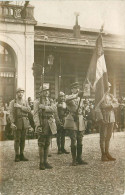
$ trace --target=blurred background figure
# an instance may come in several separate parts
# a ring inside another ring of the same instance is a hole
[[[64,128],[65,116],[66,118],[67,110],[65,100],[65,94],[62,92],[60,92],[58,96],[57,108],[58,114],[58,115],[60,122],[61,125],[58,127],[57,132],[57,140],[58,154],[62,154],[63,153],[68,154],[70,153],[66,151],[65,146],[65,136],[66,130]]]

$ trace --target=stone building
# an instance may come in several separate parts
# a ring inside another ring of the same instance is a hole
[[[34,61],[34,26],[36,22],[33,16],[33,9],[35,8],[30,5],[26,8],[26,11],[25,16],[22,14],[23,6],[10,4],[1,4],[0,7],[0,84],[0,95],[3,99],[4,97],[4,102],[8,102],[15,97],[15,91],[16,87],[20,86],[24,88],[26,91],[26,97],[29,96],[34,96],[34,80],[32,72],[32,65]]]
[[[0,95],[6,102],[15,97],[15,88],[18,86],[22,86],[26,91],[25,96],[35,98],[38,96],[38,90],[41,82],[45,82],[51,87],[52,97],[57,97],[59,90],[69,93],[69,84],[74,81],[79,81],[82,89],[93,52],[96,40],[100,31],[96,29],[87,29],[83,28],[78,25],[78,19],[76,16],[76,24],[72,27],[57,25],[44,24],[36,23],[33,14],[34,7],[29,4],[26,8],[25,17],[22,13],[23,7],[18,5],[4,4],[0,7],[0,82]],[[113,87],[112,92],[118,97],[125,96],[125,63],[124,59],[125,53],[125,36],[120,36],[102,32],[104,51],[108,73],[109,79]],[[41,75],[44,71],[44,77]]]

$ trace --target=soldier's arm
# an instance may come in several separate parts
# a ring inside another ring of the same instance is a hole
[[[56,108],[56,105],[52,104],[54,105],[49,106],[45,106],[45,112],[55,112]]]
[[[116,98],[112,95],[112,106],[114,109],[119,107],[119,104]]]
[[[31,112],[31,109],[27,102],[26,101],[26,105],[24,106],[25,105],[21,106],[21,110],[25,112]]]
[[[10,116],[9,114],[10,120],[10,122],[13,123],[15,122],[15,118],[14,107],[14,100],[12,100],[9,105],[9,112]]]
[[[78,96],[78,94],[72,94],[74,95],[70,95],[66,96],[66,103],[71,101],[77,98]]]
[[[33,116],[34,122],[36,127],[40,126],[39,112],[39,103],[40,102],[36,101],[34,103],[34,111]]]

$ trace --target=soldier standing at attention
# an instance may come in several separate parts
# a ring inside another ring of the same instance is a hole
[[[112,84],[108,83],[109,85],[109,90],[105,96],[104,100],[103,101],[100,106],[100,109],[96,111],[96,116],[100,126],[100,146],[102,157],[101,155],[101,160],[104,161],[115,161],[116,159],[111,156],[109,152],[109,147],[110,141],[112,134],[114,126],[115,120],[115,115],[114,111],[119,105],[117,99],[110,93],[110,89],[111,85]]]
[[[36,131],[38,135],[38,141],[39,153],[40,161],[39,168],[40,170],[44,170],[45,168],[50,169],[53,167],[48,163],[47,159],[48,160],[49,147],[51,139],[52,134],[56,134],[57,132],[56,124],[54,116],[56,108],[56,107],[52,101],[49,97],[49,88],[45,85],[44,85],[40,87],[40,98],[35,101],[34,104],[34,120],[36,128]]]
[[[63,154],[61,153],[69,154],[69,152],[64,148],[65,144],[65,133],[66,131],[63,126],[64,126],[65,119],[67,111],[65,99],[65,94],[62,92],[60,92],[58,98],[57,108],[58,116],[60,121],[60,125],[61,124],[57,130],[57,142],[58,150],[58,154]]]
[[[82,96],[83,98],[83,92],[79,92],[79,84],[80,83],[76,82],[71,85],[71,93],[73,94],[66,97],[66,101],[67,107],[69,111],[69,113],[66,118],[64,127],[69,130],[70,137],[71,141],[71,147],[72,161],[72,165],[75,166],[76,166],[76,162],[79,164],[87,164],[86,162],[82,160],[82,145],[83,135],[85,130],[85,126],[83,116],[83,101]]]
[[[15,158],[15,162],[24,161],[28,161],[28,159],[24,157],[23,151],[24,152],[25,143],[26,131],[29,127],[28,113],[31,111],[30,107],[29,107],[27,102],[23,99],[24,91],[24,89],[20,88],[19,87],[16,91],[16,99],[15,99],[11,101],[9,106],[10,112],[10,117],[11,127],[13,131],[14,136],[14,140]],[[20,155],[19,152],[19,148],[20,150]]]

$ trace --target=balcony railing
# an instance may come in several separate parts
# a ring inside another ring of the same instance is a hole
[[[21,19],[27,19],[34,20],[34,7],[30,5],[27,6],[24,12],[23,10],[23,6],[10,4],[0,4],[0,18],[6,18]]]

